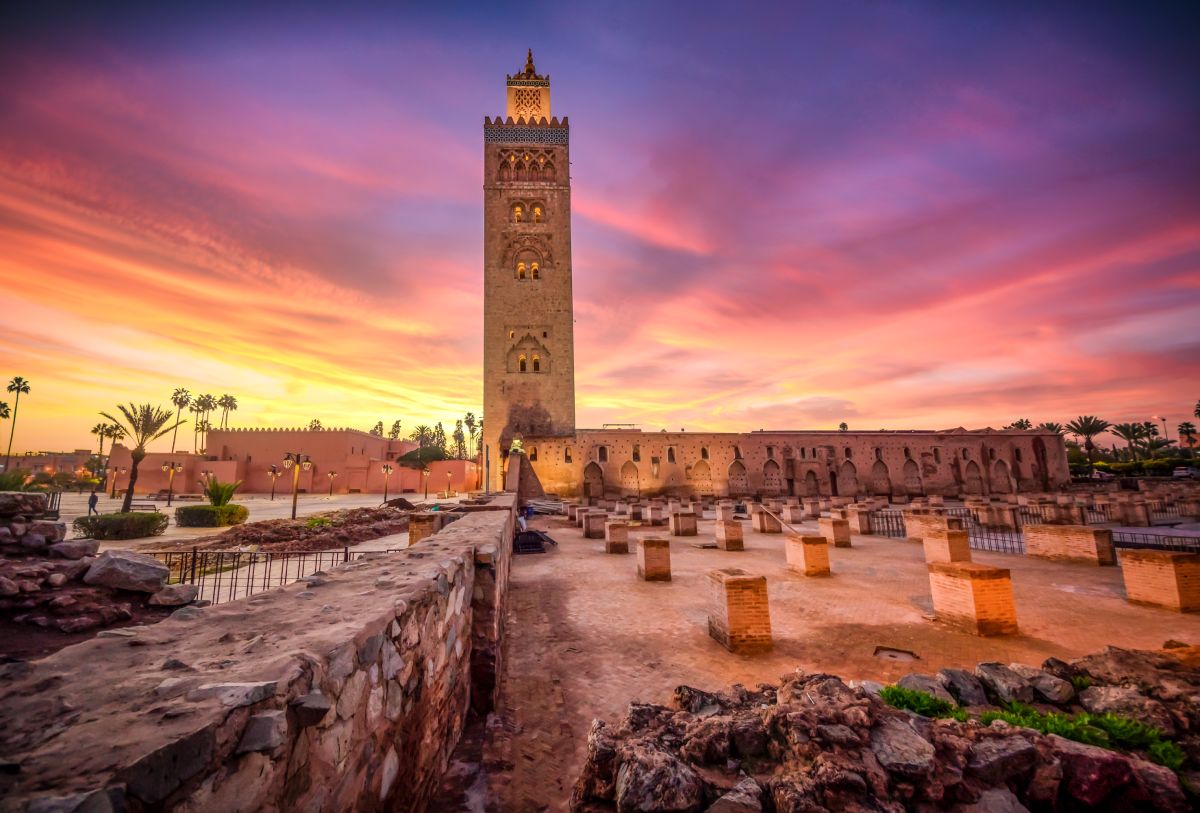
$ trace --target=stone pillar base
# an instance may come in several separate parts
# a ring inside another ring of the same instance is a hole
[[[610,521],[605,524],[605,552],[611,554],[628,554],[628,523],[621,521]]]
[[[1111,530],[1097,529],[1082,525],[1064,525],[1030,524],[1023,527],[1026,555],[1045,559],[1085,563],[1095,565],[1116,565],[1116,559]]]
[[[789,568],[802,573],[807,576],[827,576],[831,573],[829,563],[828,542],[824,536],[803,536],[791,534],[787,536],[785,544],[786,557]]]
[[[1128,601],[1183,612],[1200,612],[1200,554],[1150,550],[1123,550],[1121,554],[1121,566]]]
[[[686,513],[682,511],[670,514],[670,532],[672,536],[696,536],[698,532],[697,529],[697,519],[694,513]]]
[[[671,581],[670,541],[666,538],[645,537],[637,539],[637,569],[639,577],[647,581]]]
[[[926,563],[943,562],[971,562],[971,554],[968,533],[964,531],[954,530],[947,530],[924,537],[922,541]]]
[[[775,516],[760,508],[760,509],[752,513],[752,523],[754,530],[760,533],[771,534],[777,534],[782,533],[783,529],[781,523]]]
[[[584,531],[584,537],[588,539],[605,539],[606,525],[608,521],[608,516],[606,512],[598,511],[593,511],[588,514],[585,520]]]
[[[1017,634],[1018,629],[1009,570],[970,562],[932,563],[928,567],[934,611],[938,620],[982,636]]]
[[[740,569],[730,568],[709,571],[709,635],[734,653],[751,653],[771,650],[772,644],[766,577],[752,575]]]
[[[744,551],[743,529],[741,523],[735,520],[717,520],[714,525],[714,536],[718,548],[727,551]]]
[[[818,522],[820,535],[835,547],[851,547],[849,522],[845,519],[821,518]]]
[[[789,524],[798,524],[803,523],[806,517],[804,509],[798,505],[787,504],[782,508],[782,519]]]
[[[408,530],[409,538],[409,546],[415,545],[421,540],[437,533],[443,526],[443,515],[439,512],[410,513]]]

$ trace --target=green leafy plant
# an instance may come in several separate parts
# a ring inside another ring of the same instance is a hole
[[[1148,755],[1153,762],[1164,766],[1175,772],[1179,772],[1188,758],[1182,748],[1175,743],[1168,740],[1160,740],[1151,744],[1147,750]]]
[[[7,472],[0,472],[0,491],[7,491],[12,492],[28,490],[26,483],[28,477],[26,473],[18,470]]]
[[[235,504],[224,504],[220,505],[199,505],[179,506],[176,510],[176,524],[182,527],[221,527],[242,524],[248,519],[249,510],[244,506]]]
[[[121,540],[148,537],[162,534],[167,528],[169,521],[166,514],[151,512],[126,512],[83,517],[74,520],[73,527],[79,535],[98,540]]]
[[[1074,675],[1069,679],[1076,692],[1081,692],[1092,686],[1093,682],[1090,677],[1082,675]]]
[[[221,482],[216,477],[209,477],[205,484],[204,493],[211,506],[224,506],[230,503],[237,489],[242,485],[242,481],[230,483]]]
[[[964,723],[968,718],[967,712],[946,701],[925,692],[907,689],[896,685],[890,685],[883,688],[880,692],[880,697],[886,702],[894,707],[911,711],[926,717],[937,718],[949,717]]]
[[[331,520],[327,517],[321,516],[312,516],[306,522],[306,528],[319,528],[328,526],[331,524]]]

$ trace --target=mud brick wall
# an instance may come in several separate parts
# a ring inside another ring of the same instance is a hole
[[[1135,603],[1147,604],[1185,612],[1200,612],[1200,554],[1145,550],[1122,550],[1121,565],[1128,600]]]
[[[1077,525],[1056,525],[1032,524],[1024,527],[1026,555],[1053,560],[1081,562],[1099,565],[1114,565],[1116,561],[1111,530],[1098,529]]]

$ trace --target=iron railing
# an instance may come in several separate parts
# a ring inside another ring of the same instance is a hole
[[[1178,503],[1168,503],[1164,501],[1148,501],[1147,504],[1150,522],[1161,521],[1168,522],[1177,521],[1181,519],[1180,507]]]
[[[1085,520],[1088,525],[1099,524],[1107,524],[1112,522],[1111,504],[1101,504],[1085,506],[1084,511]]]
[[[1200,553],[1200,537],[1140,532],[1113,531],[1113,543],[1115,548],[1138,549],[1151,549],[1195,553]]]
[[[195,584],[199,589],[197,599],[217,604],[239,599],[294,582],[318,572],[351,561],[351,550],[346,548],[317,551],[275,553],[201,550],[154,552],[150,554],[167,565],[170,572],[168,584]]]
[[[895,510],[882,509],[870,512],[870,525],[873,534],[894,538],[906,538],[907,535],[901,511]]]

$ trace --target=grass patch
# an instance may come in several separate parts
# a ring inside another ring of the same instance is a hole
[[[331,521],[329,517],[323,516],[312,516],[306,522],[306,528],[322,528],[331,525]]]
[[[896,685],[888,685],[879,692],[883,700],[894,707],[911,711],[920,715],[933,718],[951,718],[964,723],[968,718],[967,711],[925,692],[907,689]]]
[[[1077,693],[1081,692],[1091,687],[1093,682],[1091,678],[1083,675],[1072,675],[1070,681]]]

